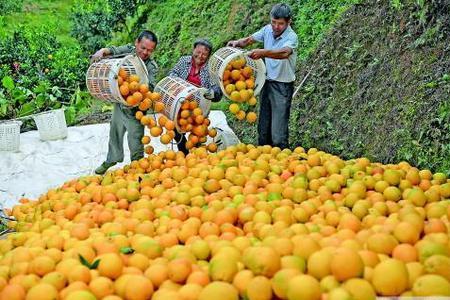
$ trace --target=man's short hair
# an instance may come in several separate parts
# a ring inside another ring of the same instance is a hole
[[[288,5],[284,3],[278,3],[272,7],[270,14],[271,18],[276,19],[283,19],[283,18],[287,21],[289,21],[292,17],[292,11],[289,5]]]
[[[151,31],[147,30],[143,30],[138,36],[137,39],[139,43],[143,38],[144,38],[148,39],[156,44],[158,43],[158,40],[156,34]]]
[[[195,48],[199,45],[201,45],[205,47],[209,50],[209,54],[211,54],[213,49],[212,43],[207,39],[203,38],[199,38],[194,42],[193,47]]]

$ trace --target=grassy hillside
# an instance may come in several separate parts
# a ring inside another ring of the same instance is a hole
[[[311,75],[295,100],[292,113],[291,140],[293,145],[320,148],[347,158],[363,156],[386,163],[406,160],[422,168],[431,168],[435,171],[450,172],[450,73],[449,20],[450,3],[446,1],[367,1],[352,8],[318,46],[317,51],[300,67],[299,79],[312,69]]]
[[[142,5],[135,17],[128,21],[128,26],[135,35],[131,36],[127,33],[117,33],[112,42],[118,44],[132,41],[134,37],[141,29],[152,29],[159,37],[160,43],[154,55],[162,69],[161,77],[167,72],[180,56],[191,52],[192,44],[196,37],[205,37],[210,38],[216,48],[223,47],[228,40],[239,38],[253,33],[270,21],[269,14],[271,7],[278,2],[261,0],[225,1],[218,1],[208,0],[202,1],[188,0],[184,1],[172,0],[165,0]],[[292,6],[295,16],[293,27],[298,34],[301,42],[298,54],[301,59],[305,59],[313,51],[325,32],[336,19],[352,4],[359,0],[330,0],[322,1],[306,0],[304,1],[285,1]]]
[[[256,31],[270,21],[269,13],[271,8],[276,2],[260,0],[229,1],[229,0],[219,2],[210,0],[200,1],[189,0],[185,1],[167,0],[146,4],[141,6],[134,18],[128,20],[127,28],[131,28],[132,36],[125,32],[116,33],[112,43],[119,44],[132,41],[135,35],[142,29],[151,29],[158,35],[160,42],[154,55],[161,69],[159,77],[164,77],[181,55],[190,54],[193,41],[198,37],[209,37],[216,48],[224,47],[227,41],[249,35]],[[293,9],[295,15],[292,26],[297,33],[300,41],[298,52],[299,61],[305,61],[315,49],[327,32],[347,9],[361,0],[327,0],[323,1],[306,0],[302,1],[287,1]],[[252,126],[247,123],[236,122],[233,116],[229,116],[228,121],[243,141],[250,143],[256,143],[255,137],[256,126]],[[212,105],[214,109],[227,110],[228,102],[224,101]]]
[[[19,25],[23,25],[33,27],[49,26],[51,28],[57,28],[57,36],[59,41],[65,43],[76,43],[76,40],[70,36],[71,24],[69,20],[69,16],[74,0],[61,0],[57,1],[49,0],[41,0],[37,1],[25,0],[23,3],[22,10],[9,14],[0,19],[0,37],[10,34]]]

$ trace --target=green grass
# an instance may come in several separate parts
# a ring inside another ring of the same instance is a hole
[[[78,42],[70,36],[71,25],[69,16],[74,0],[63,0],[57,1],[53,0],[42,0],[38,1],[24,0],[22,11],[14,13],[4,16],[0,16],[0,38],[4,37],[10,34],[21,25],[36,27],[42,27],[43,25],[47,25],[55,29],[59,41],[64,44],[74,44]]]

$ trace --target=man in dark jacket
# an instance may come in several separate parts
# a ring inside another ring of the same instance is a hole
[[[95,171],[96,174],[103,174],[111,167],[124,160],[124,153],[123,144],[125,132],[128,132],[128,144],[130,151],[130,157],[131,161],[144,157],[144,148],[141,139],[144,134],[144,126],[135,118],[136,108],[129,107],[123,104],[115,103],[112,118],[110,124],[108,151],[106,161],[101,164]],[[135,41],[134,45],[130,44],[122,46],[116,47],[103,48],[99,50],[93,55],[91,60],[94,62],[111,55],[137,54],[142,60],[147,68],[148,74],[149,87],[153,90],[155,83],[155,76],[157,72],[157,65],[151,56],[157,45],[157,37],[153,32],[145,30],[141,32]]]

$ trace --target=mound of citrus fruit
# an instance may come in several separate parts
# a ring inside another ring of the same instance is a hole
[[[201,299],[289,299],[373,299],[377,296],[450,296],[450,245],[449,232],[450,204],[450,181],[445,174],[419,170],[404,162],[386,165],[371,162],[366,158],[346,160],[315,149],[304,150],[300,147],[294,150],[239,144],[211,154],[204,148],[194,148],[188,156],[171,150],[148,156],[102,176],[88,176],[72,180],[34,200],[23,199],[7,213],[14,219],[8,225],[16,231],[0,241],[0,299],[105,299]]]
[[[157,110],[162,111],[161,104],[157,104],[160,99],[160,95],[156,93],[150,91],[148,85],[140,82],[141,81],[138,75],[134,74],[129,74],[126,69],[120,68],[117,78],[117,81],[119,88],[120,93],[129,106],[138,106],[140,111],[146,111],[151,108]]]
[[[151,145],[151,137],[158,138],[162,144],[168,145],[174,139],[176,127],[178,125],[181,132],[189,132],[189,139],[186,144],[187,149],[191,149],[206,142],[208,136],[213,137],[217,134],[214,129],[207,130],[211,120],[204,116],[203,112],[195,100],[185,100],[182,105],[177,118],[176,125],[174,121],[170,120],[164,115],[159,116],[155,115],[164,111],[165,107],[160,94],[156,92],[151,92],[147,84],[139,84],[140,80],[139,76],[134,74],[129,75],[125,69],[120,69],[117,80],[121,94],[129,105],[138,108],[135,114],[136,119],[149,129],[150,136],[148,135],[142,137],[141,142],[145,145],[145,152],[149,155],[153,153],[154,149]],[[205,146],[210,152],[215,152],[218,146],[212,142]],[[147,111],[151,112],[149,115]]]
[[[257,99],[254,95],[255,82],[254,71],[247,63],[243,56],[232,61],[227,65],[223,75],[223,86],[225,90],[225,94],[230,101],[229,110],[238,120],[245,120],[250,123],[254,123],[257,119],[257,115],[255,111],[255,107],[257,103]]]

